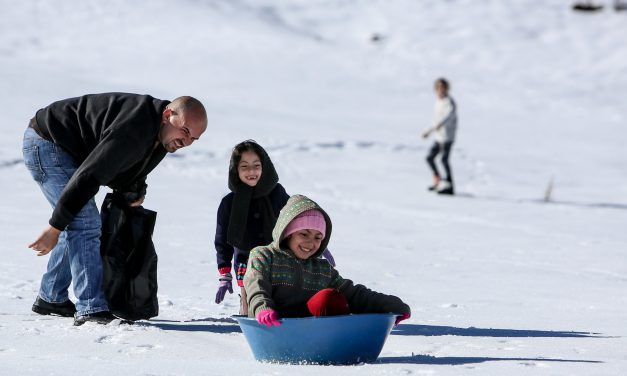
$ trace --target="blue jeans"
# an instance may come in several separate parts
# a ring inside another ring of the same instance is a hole
[[[68,300],[68,289],[72,281],[76,299],[77,316],[109,310],[103,291],[103,276],[100,249],[101,219],[93,197],[81,210],[60,235],[58,244],[51,251],[46,273],[42,277],[39,296],[42,300],[52,303],[60,303]],[[78,167],[76,161],[66,152],[52,142],[42,139],[30,126],[24,134],[23,147],[24,163],[54,209],[66,185]]]

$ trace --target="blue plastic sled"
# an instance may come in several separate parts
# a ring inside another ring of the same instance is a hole
[[[255,319],[242,316],[235,316],[253,352],[254,357],[259,361],[286,363],[345,364],[352,364],[374,362],[380,353],[395,321],[396,314],[356,314],[350,315],[323,317],[293,318],[281,319],[281,325],[269,327],[259,324]]]

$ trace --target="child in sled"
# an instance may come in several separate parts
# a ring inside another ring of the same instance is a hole
[[[233,293],[231,268],[233,263],[237,283],[241,290],[240,314],[247,315],[246,294],[243,282],[250,250],[257,246],[267,244],[272,241],[272,231],[280,210],[286,203],[289,197],[282,185],[278,183],[278,175],[266,151],[254,141],[246,140],[236,145],[232,152],[229,168],[228,185],[231,192],[222,199],[217,212],[217,223],[215,237],[215,244],[219,277],[219,285],[215,300],[218,304],[222,302],[227,292]],[[332,255],[326,250],[325,257],[333,263]]]
[[[330,219],[326,212],[313,201],[303,195],[296,195],[291,197],[281,211],[273,232],[273,242],[266,246],[257,247],[251,251],[244,283],[247,292],[248,308],[248,316],[267,326],[280,325],[279,318],[343,315],[351,313],[392,313],[397,314],[396,324],[410,317],[410,307],[397,297],[372,291],[362,285],[354,285],[352,281],[342,278],[334,267],[319,256],[329,243],[332,228]]]

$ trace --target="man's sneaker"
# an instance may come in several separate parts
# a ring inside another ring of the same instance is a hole
[[[90,314],[88,314],[75,317],[74,322],[74,326],[78,326],[82,325],[87,322],[93,322],[105,325],[116,319],[116,317],[108,311],[99,312]]]
[[[32,307],[32,311],[39,314],[44,315],[56,315],[66,317],[73,317],[76,311],[75,305],[69,300],[61,303],[50,303],[43,300],[38,296]]]
[[[453,195],[454,191],[453,187],[451,183],[447,181],[441,181],[437,188],[436,192],[439,194],[446,195]]]

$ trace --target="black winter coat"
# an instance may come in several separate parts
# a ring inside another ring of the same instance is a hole
[[[230,267],[233,259],[235,248],[227,242],[227,236],[234,193],[232,192],[224,197],[219,206],[217,214],[217,222],[215,238],[215,246],[217,253],[217,261],[218,269]],[[234,261],[235,265],[242,264],[247,264],[249,251],[256,246],[265,245],[269,243],[268,239],[264,238],[260,209],[259,208],[261,198],[252,198],[249,211],[246,228],[252,244],[251,249],[242,250],[238,250]],[[275,216],[278,217],[280,211],[287,202],[289,196],[282,185],[278,183],[268,196],[272,206]]]
[[[73,156],[79,166],[64,189],[57,203],[49,223],[61,231],[72,221],[74,217],[98,191],[100,186],[107,186],[123,192],[145,193],[145,178],[168,153],[158,142],[162,113],[169,102],[144,95],[121,93],[90,94],[87,95],[58,101],[38,111],[29,125],[42,137],[54,143]]]

